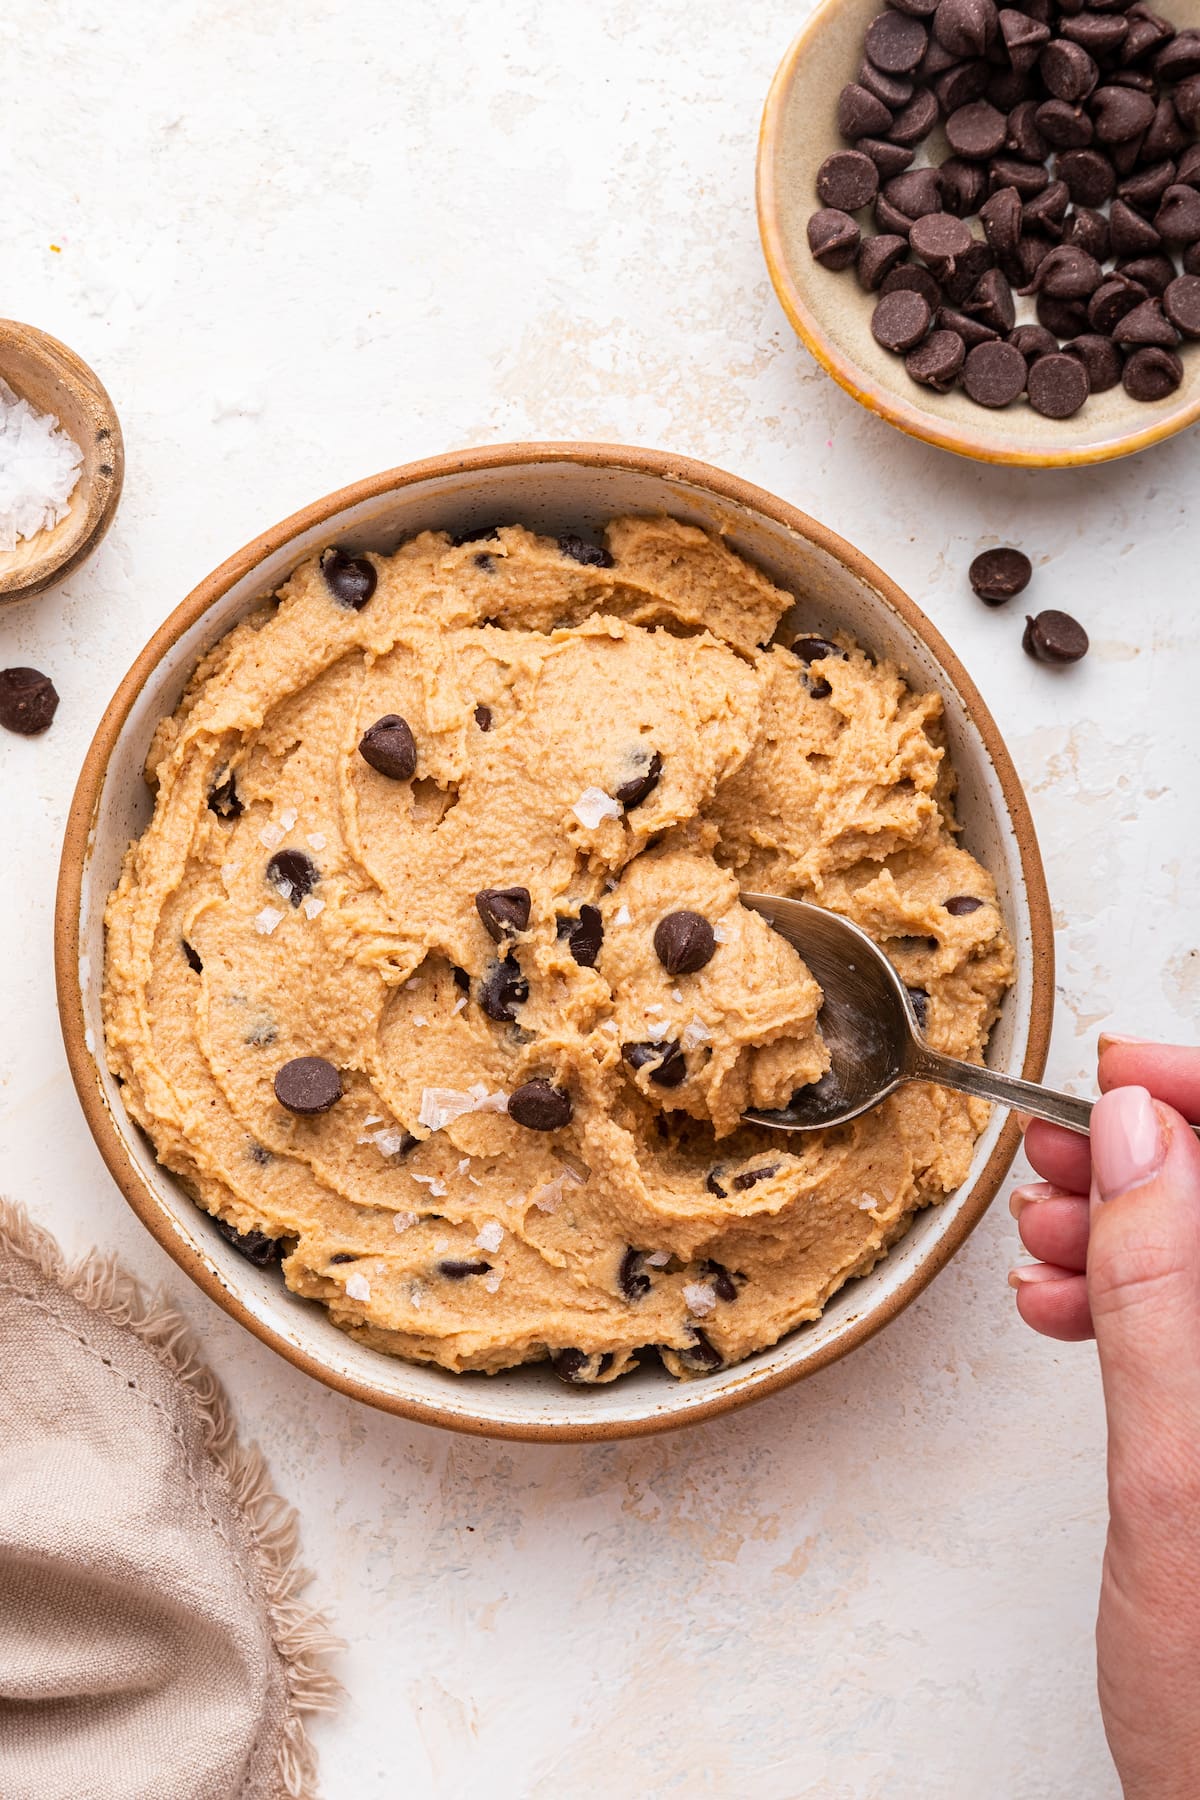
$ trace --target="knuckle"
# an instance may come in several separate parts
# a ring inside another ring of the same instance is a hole
[[[1191,1267],[1185,1246],[1168,1238],[1146,1236],[1097,1246],[1095,1237],[1088,1263],[1088,1285],[1093,1317],[1110,1317],[1123,1312],[1151,1310],[1156,1314],[1169,1314],[1188,1304],[1196,1305],[1198,1297],[1196,1271]]]

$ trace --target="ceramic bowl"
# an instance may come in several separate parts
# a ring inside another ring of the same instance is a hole
[[[156,722],[172,711],[199,658],[301,561],[331,543],[386,552],[421,527],[461,529],[509,518],[554,535],[627,513],[666,514],[717,532],[797,597],[796,620],[805,630],[845,629],[944,697],[951,750],[959,775],[966,843],[993,874],[1017,950],[1017,973],[988,1052],[997,1067],[1037,1079],[1043,1068],[1052,1004],[1052,929],[1033,825],[1009,755],[973,684],[945,642],[907,597],[855,549],[793,507],[712,467],[662,453],[591,444],[496,446],[409,465],[336,492],[275,527],[229,559],[182,602],[139,656],[107,709],[85,760],[69,817],[57,899],[56,955],[59,1002],[71,1072],[101,1154],[132,1207],[159,1243],[218,1304],[291,1362],[337,1390],[413,1419],[495,1437],[560,1440],[617,1437],[676,1427],[739,1406],[820,1368],[870,1337],[924,1288],[980,1219],[1009,1165],[1017,1140],[1017,1124],[997,1111],[978,1143],[967,1181],[943,1203],[922,1213],[884,1262],[837,1294],[820,1319],[732,1369],[678,1384],[655,1367],[593,1390],[564,1386],[544,1364],[496,1376],[454,1374],[389,1358],[355,1343],[330,1323],[323,1309],[288,1293],[276,1271],[260,1272],[239,1256],[163,1167],[123,1108],[120,1090],[104,1065],[100,1003],[104,906],[130,840],[144,830],[152,807],[141,769]]]
[[[761,125],[757,169],[758,221],[769,273],[786,314],[808,350],[845,390],[869,410],[914,437],[979,461],[1034,467],[1070,467],[1120,458],[1173,435],[1200,417],[1200,345],[1183,345],[1184,380],[1174,394],[1153,405],[1131,400],[1121,385],[1090,398],[1073,418],[1054,422],[1035,413],[1023,399],[1004,409],[986,410],[957,390],[943,397],[911,380],[901,358],[882,349],[871,336],[870,321],[878,296],[863,292],[852,269],[833,272],[816,263],[807,246],[807,220],[817,207],[816,172],[827,154],[844,146],[834,117],[839,91],[858,74],[867,25],[880,9],[879,0],[823,0],[785,54],[770,88]],[[1177,26],[1200,26],[1200,0],[1172,0],[1165,10]],[[941,161],[948,151],[940,125],[918,152],[917,160]],[[858,216],[865,230],[871,229],[869,210]]]

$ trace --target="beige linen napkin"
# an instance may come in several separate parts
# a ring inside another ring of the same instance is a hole
[[[219,1384],[197,1358],[178,1313],[148,1300],[110,1261],[93,1257],[68,1270],[53,1242],[13,1206],[0,1201],[0,1798],[11,1800],[310,1800],[315,1773],[303,1715],[330,1707],[338,1686],[322,1662],[336,1641],[296,1597],[306,1578],[296,1565],[296,1520],[271,1489],[260,1453],[240,1447]]]

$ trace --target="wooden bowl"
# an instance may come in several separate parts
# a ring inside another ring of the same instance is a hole
[[[0,377],[38,412],[55,414],[82,451],[83,461],[66,516],[55,526],[18,543],[13,551],[0,551],[0,602],[31,596],[60,581],[97,547],[112,521],[121,492],[124,470],[124,449],[120,425],[108,394],[92,370],[70,348],[32,326],[0,319]]]
[[[995,412],[970,401],[960,389],[943,396],[912,381],[901,358],[880,348],[870,333],[870,319],[878,296],[862,292],[853,269],[831,272],[816,262],[807,246],[807,221],[817,207],[816,172],[827,154],[844,146],[835,121],[837,96],[861,65],[866,27],[880,9],[880,0],[824,0],[788,49],[772,82],[763,114],[757,160],[757,205],[760,232],[770,276],[786,314],[807,348],[834,379],[863,406],[912,436],[979,461],[1034,467],[1067,467],[1101,462],[1130,454],[1183,430],[1200,416],[1200,345],[1183,345],[1184,380],[1178,390],[1159,403],[1138,403],[1120,386],[1090,398],[1073,418],[1056,422],[1036,414],[1023,399]],[[1171,0],[1165,10],[1177,27],[1200,25],[1200,0]],[[939,126],[917,153],[937,163],[949,152]],[[865,231],[873,228],[868,210],[857,216]]]
[[[59,1008],[72,1075],[99,1151],[132,1207],[161,1246],[228,1313],[298,1367],[336,1390],[409,1418],[482,1435],[540,1440],[591,1440],[654,1432],[713,1417],[814,1372],[871,1337],[924,1288],[981,1218],[1009,1166],[1019,1135],[1015,1121],[997,1108],[978,1142],[965,1184],[916,1218],[907,1234],[867,1276],[842,1288],[819,1319],[745,1361],[704,1379],[678,1383],[652,1367],[594,1390],[564,1386],[545,1364],[496,1375],[456,1374],[379,1355],[335,1328],[322,1308],[290,1294],[275,1271],[259,1271],[239,1255],[165,1168],[125,1111],[120,1088],[106,1067],[100,1006],[104,951],[103,912],[129,842],[144,830],[153,807],[141,770],[157,721],[173,710],[197,662],[236,622],[276,590],[298,563],[330,544],[386,552],[422,527],[459,531],[514,519],[551,534],[597,526],[619,513],[667,514],[716,532],[797,596],[793,629],[842,628],[907,669],[915,683],[942,693],[967,846],[992,873],[1016,947],[1017,969],[987,1052],[994,1066],[1037,1079],[1043,1070],[1053,1002],[1053,934],[1042,869],[1029,810],[1007,750],[975,687],[949,647],[910,599],[853,547],[784,501],[704,464],[660,452],[593,444],[496,445],[439,457],[376,476],[320,500],[237,552],[183,601],[142,651],[108,707],[84,762],[68,820],[57,894],[55,937]]]

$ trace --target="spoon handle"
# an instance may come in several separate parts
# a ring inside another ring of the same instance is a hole
[[[1034,1083],[944,1055],[921,1044],[906,1070],[906,1079],[927,1080],[963,1093],[1019,1110],[1079,1133],[1087,1134],[1093,1102],[1058,1092]]]

